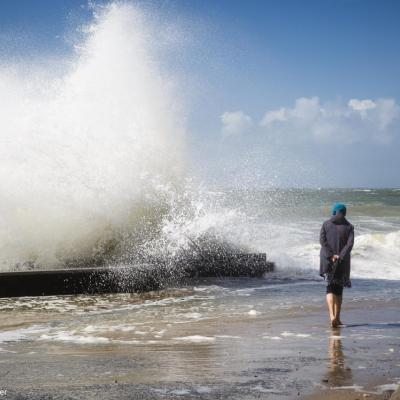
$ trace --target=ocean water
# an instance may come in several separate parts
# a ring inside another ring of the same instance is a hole
[[[237,225],[237,229],[255,250],[266,252],[271,260],[277,263],[278,271],[289,276],[317,276],[319,266],[319,232],[322,222],[330,217],[332,206],[339,201],[347,204],[348,208],[347,218],[355,226],[355,243],[352,253],[352,276],[360,278],[396,280],[400,279],[399,243],[400,237],[400,189],[293,189],[290,190],[244,191],[224,193],[228,203],[238,208],[247,218],[242,227]]]
[[[27,357],[32,360],[52,354],[90,357],[93,352],[107,360],[101,374],[114,369],[106,364],[127,354],[134,358],[143,353],[151,355],[152,362],[163,364],[172,371],[168,376],[152,371],[155,380],[200,380],[205,376],[236,376],[248,363],[261,362],[260,353],[273,358],[285,354],[290,358],[299,352],[314,354],[316,343],[324,349],[329,323],[325,307],[325,282],[318,276],[319,260],[319,231],[322,221],[330,215],[331,204],[340,200],[348,204],[348,217],[357,230],[352,260],[353,287],[345,291],[344,319],[356,325],[344,333],[345,343],[357,343],[354,355],[364,351],[363,347],[377,341],[376,356],[386,354],[390,345],[396,353],[400,352],[398,306],[400,301],[398,247],[400,227],[399,191],[395,189],[336,189],[243,191],[210,191],[202,199],[204,206],[185,228],[185,235],[213,231],[212,238],[222,234],[224,239],[250,251],[267,252],[268,258],[276,262],[276,271],[261,278],[202,279],[187,286],[179,286],[152,293],[62,296],[0,299],[0,348],[6,358]],[[371,360],[352,358],[350,351],[351,363],[371,366]],[[188,372],[187,361],[197,366],[196,371]],[[277,387],[284,393],[281,376]],[[209,357],[202,354],[205,347],[210,349]],[[226,356],[236,349],[233,361]],[[177,225],[168,228],[176,235]],[[187,354],[188,360],[182,361],[181,354]],[[388,364],[393,354],[388,353]],[[58,368],[64,368],[61,359]]]
[[[180,244],[175,249],[185,245],[185,237],[197,238],[207,234],[214,240],[219,237],[241,249],[267,253],[269,259],[276,263],[276,271],[260,279],[211,279],[196,282],[189,286],[171,288],[156,293],[138,294],[59,296],[31,298],[0,299],[0,347],[5,354],[37,354],[46,355],[49,347],[58,354],[76,352],[88,355],[92,350],[116,358],[122,349],[134,353],[144,348],[168,353],[172,363],[180,363],[175,352],[187,345],[208,345],[213,347],[218,357],[237,341],[258,340],[270,343],[280,342],[281,352],[290,342],[295,352],[297,340],[323,341],[326,325],[323,317],[319,317],[317,333],[296,323],[284,329],[280,321],[303,315],[325,315],[324,282],[318,275],[319,263],[319,230],[322,222],[329,217],[332,204],[339,200],[348,205],[348,218],[355,226],[356,237],[352,257],[353,288],[345,291],[346,314],[368,303],[371,308],[384,306],[376,325],[357,328],[350,338],[386,336],[380,324],[399,324],[397,312],[400,299],[398,284],[400,277],[399,249],[400,227],[400,191],[396,189],[295,189],[289,190],[236,190],[204,191],[197,202],[197,212],[188,218],[186,204],[176,212],[180,218],[167,219],[162,232]],[[248,348],[244,344],[241,348],[250,357],[257,357],[257,348]],[[181,368],[176,365],[174,378],[179,379],[185,376],[184,363]],[[365,324],[365,316],[360,315],[356,322]],[[201,367],[204,374],[210,373],[206,364]],[[192,362],[203,362],[194,353]],[[385,340],[397,334],[395,328]]]

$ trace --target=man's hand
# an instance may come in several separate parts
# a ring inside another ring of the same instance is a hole
[[[337,261],[339,259],[339,255],[333,255],[331,259],[332,261],[333,262]]]

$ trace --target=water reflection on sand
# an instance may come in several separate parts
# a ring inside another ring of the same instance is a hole
[[[379,288],[358,282],[345,299],[344,317],[353,324],[333,331],[328,327],[329,323],[324,300],[324,285],[313,281],[216,280],[201,285],[138,295],[71,296],[47,298],[0,300],[0,344],[1,352],[0,373],[9,371],[2,383],[23,392],[31,387],[41,388],[47,393],[60,392],[62,387],[74,388],[87,387],[96,395],[96,389],[115,381],[133,386],[146,385],[159,396],[179,391],[187,391],[192,397],[211,398],[256,398],[262,393],[268,393],[282,399],[309,391],[318,386],[343,387],[366,384],[370,376],[380,373],[385,374],[385,383],[392,383],[391,377],[400,376],[400,365],[393,360],[400,350],[398,311],[400,303],[398,285],[390,282]]]

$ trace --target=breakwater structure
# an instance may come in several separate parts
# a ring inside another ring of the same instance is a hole
[[[161,289],[170,285],[183,283],[203,277],[262,277],[265,273],[272,272],[275,264],[267,260],[266,253],[252,253],[248,254],[238,254],[217,256],[183,262],[173,267],[167,263],[157,262],[124,266],[67,268],[63,269],[45,269],[0,272],[0,297],[46,296],[53,295],[141,292]]]

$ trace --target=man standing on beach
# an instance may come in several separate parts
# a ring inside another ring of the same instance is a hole
[[[332,217],[323,223],[320,233],[320,242],[321,246],[320,257],[320,274],[327,282],[327,302],[330,316],[331,326],[336,327],[342,324],[340,317],[343,289],[345,287],[351,287],[350,274],[350,255],[354,242],[354,227],[345,218],[347,210],[345,205],[341,203],[336,203],[332,210]]]

